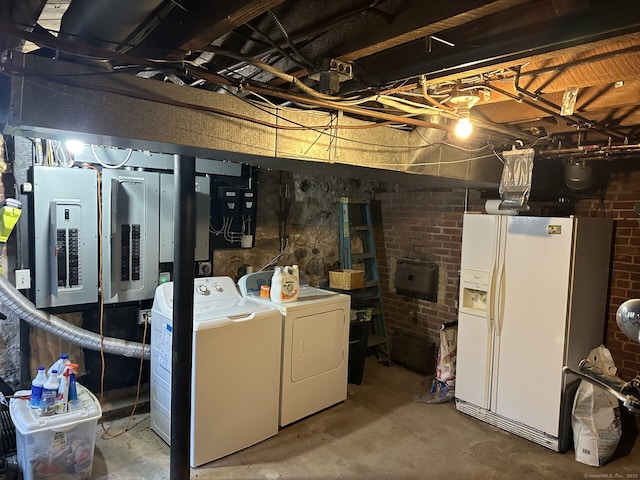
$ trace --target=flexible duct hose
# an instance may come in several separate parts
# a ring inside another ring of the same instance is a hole
[[[0,303],[15,315],[31,324],[80,347],[98,351],[102,348],[104,352],[129,357],[142,357],[147,360],[150,358],[150,345],[109,337],[102,337],[98,334],[81,328],[69,323],[54,315],[39,310],[14,287],[5,276],[0,275]]]

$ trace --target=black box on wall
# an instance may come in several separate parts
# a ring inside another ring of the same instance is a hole
[[[432,262],[421,261],[409,259],[399,259],[395,274],[394,286],[398,294],[434,302],[437,301],[438,281],[438,265]]]

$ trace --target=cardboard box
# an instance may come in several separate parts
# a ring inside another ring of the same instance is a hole
[[[361,270],[354,270],[344,269],[346,270],[330,271],[329,274],[330,288],[349,290],[364,288],[364,276],[365,272]]]
[[[41,417],[38,409],[31,408],[28,399],[15,398],[10,401],[10,414],[16,429],[17,457],[19,467],[22,472],[24,480],[37,480],[46,478],[48,480],[87,480],[91,478],[97,423],[102,414],[99,402],[91,392],[77,383],[78,397],[83,407],[77,411]]]

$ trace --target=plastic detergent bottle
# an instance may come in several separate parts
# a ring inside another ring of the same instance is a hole
[[[296,300],[299,292],[299,278],[298,265],[291,266],[277,267],[276,266],[272,280],[270,295],[271,300],[276,303],[284,303],[291,302]]]
[[[58,375],[63,375],[65,368],[65,366],[71,363],[69,359],[69,355],[66,353],[61,353],[59,359],[48,369],[47,374],[48,377],[51,377],[52,371],[57,369]]]
[[[44,384],[46,382],[47,378],[44,366],[40,366],[37,373],[32,382],[31,387],[30,407],[35,408],[40,407],[40,403]]]
[[[58,391],[60,384],[57,370],[52,370],[51,374],[47,379],[43,386],[43,387],[40,405],[41,411],[41,415],[45,416],[48,415],[52,415],[56,413],[56,399],[58,395]]]

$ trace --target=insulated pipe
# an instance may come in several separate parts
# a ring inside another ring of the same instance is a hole
[[[62,17],[60,28],[60,37],[75,40],[85,40],[96,46],[100,46],[109,50],[114,50],[122,45],[141,25],[145,26],[154,11],[163,4],[163,0],[140,0],[133,2],[129,0],[73,0]]]
[[[55,315],[39,310],[14,287],[5,276],[0,275],[0,303],[15,315],[29,323],[80,347],[98,351],[101,349],[107,353],[130,357],[142,357],[147,361],[150,357],[150,345],[109,337],[102,337],[98,334],[81,328],[63,320]]]

